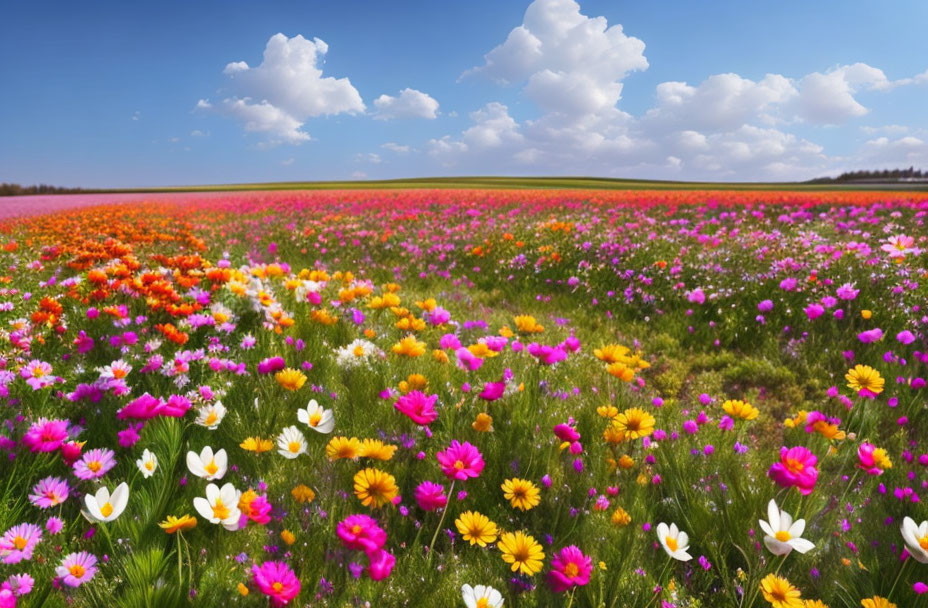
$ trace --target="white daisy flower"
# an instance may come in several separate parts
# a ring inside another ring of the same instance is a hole
[[[116,487],[111,495],[106,487],[100,487],[94,495],[89,494],[85,495],[85,504],[87,508],[87,513],[91,519],[100,522],[109,522],[118,518],[123,512],[128,504],[129,494],[129,489],[127,483],[123,482]]]
[[[675,523],[671,523],[669,528],[667,524],[662,522],[657,525],[657,535],[660,543],[669,556],[680,561],[689,561],[693,557],[686,551],[688,548],[688,537],[687,533],[679,530]]]
[[[191,473],[198,477],[208,480],[220,480],[225,474],[228,467],[227,453],[223,448],[214,454],[211,446],[207,446],[202,449],[199,455],[192,451],[188,451],[186,458],[187,466]]]
[[[306,453],[308,445],[305,438],[296,426],[291,425],[283,429],[277,440],[278,452],[283,456],[289,459],[295,459],[300,455]]]
[[[804,554],[816,547],[813,543],[801,537],[805,527],[805,519],[800,519],[794,522],[789,513],[780,510],[773,499],[768,504],[768,521],[759,520],[760,526],[765,533],[764,542],[769,551],[775,555],[780,556],[787,555],[794,549]]]
[[[297,410],[297,416],[299,421],[305,424],[317,432],[325,434],[331,433],[334,428],[334,413],[330,410],[326,410],[313,399],[308,404],[306,408]]]
[[[237,530],[241,513],[238,505],[241,494],[231,483],[224,484],[221,488],[215,484],[209,483],[206,488],[206,498],[200,497],[193,498],[193,505],[197,512],[205,519],[215,524],[220,524],[229,531]]]
[[[144,478],[148,478],[152,476],[157,468],[158,460],[154,453],[152,453],[149,449],[145,449],[142,455],[136,462],[137,466]]]

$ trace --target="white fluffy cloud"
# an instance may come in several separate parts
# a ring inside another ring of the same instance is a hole
[[[843,123],[850,119],[864,115],[869,111],[853,95],[862,90],[888,90],[894,87],[895,83],[890,82],[881,70],[862,63],[842,66],[825,73],[814,72],[803,77],[798,83],[799,93],[797,111],[800,118],[812,123],[832,125]]]
[[[199,100],[197,107],[203,109],[214,109],[243,121],[246,132],[265,133],[269,142],[297,144],[309,140],[311,136],[301,129],[308,118],[346,113],[360,113],[366,109],[359,93],[347,78],[324,77],[319,66],[329,46],[319,38],[308,40],[300,35],[290,38],[278,32],[268,40],[260,66],[252,67],[245,61],[230,62],[222,72],[230,79],[229,85],[232,95],[215,106],[207,100]]]
[[[928,142],[924,139],[909,135],[894,140],[887,137],[880,137],[866,142],[861,152],[862,159],[868,163],[867,167],[884,168],[902,168],[910,166],[921,167],[928,167]]]
[[[436,119],[439,106],[437,101],[426,93],[410,88],[404,88],[397,97],[384,94],[377,98],[373,103],[376,109],[374,118],[380,120],[407,119],[415,118]]]

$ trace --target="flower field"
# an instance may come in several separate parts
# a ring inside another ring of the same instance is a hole
[[[727,191],[348,190],[187,195],[58,210],[0,221],[0,608],[48,606],[158,608],[181,606],[469,606],[876,608],[928,607],[928,193]]]

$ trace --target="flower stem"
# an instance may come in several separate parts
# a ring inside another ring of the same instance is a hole
[[[431,562],[433,551],[438,535],[442,527],[445,518],[450,507],[454,487],[456,480],[452,480],[448,495],[448,500],[444,509],[443,508],[442,514],[430,544],[428,555],[428,562],[430,565]]]

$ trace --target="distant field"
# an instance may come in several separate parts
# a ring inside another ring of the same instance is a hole
[[[928,191],[928,184],[923,183],[865,184],[818,184],[775,182],[694,182],[576,177],[437,177],[402,179],[358,181],[320,181],[193,185],[145,188],[113,189],[101,189],[97,191],[108,193],[146,193],[269,190],[367,189],[457,189],[480,188],[530,189],[548,188],[559,189],[651,190],[772,190],[807,191],[849,190]]]

